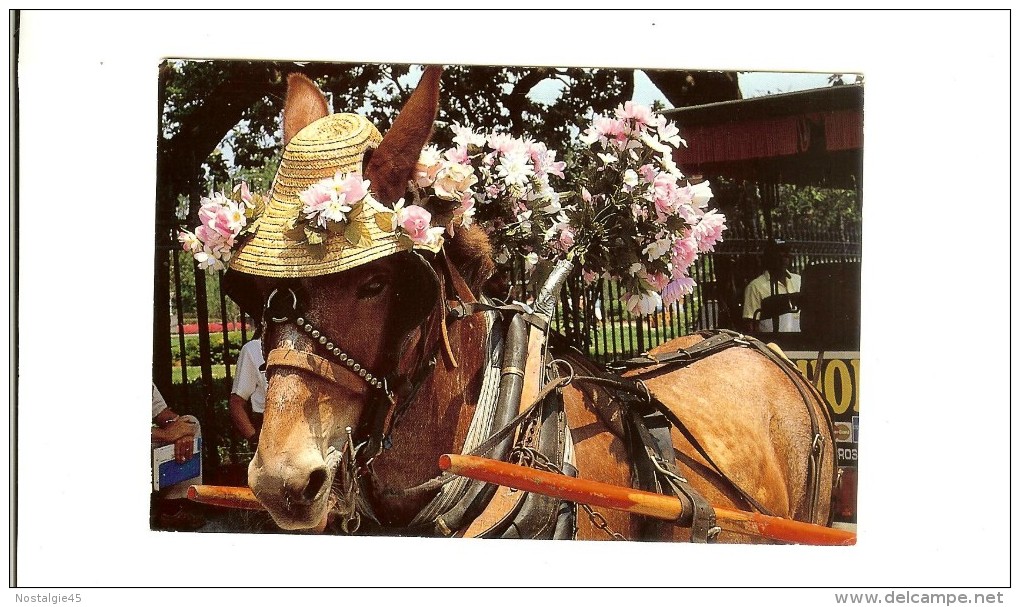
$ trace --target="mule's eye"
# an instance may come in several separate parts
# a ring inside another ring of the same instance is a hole
[[[359,299],[365,299],[377,296],[384,290],[388,283],[386,279],[382,277],[376,277],[365,283],[358,288],[356,294]]]

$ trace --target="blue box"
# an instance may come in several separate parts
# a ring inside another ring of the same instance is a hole
[[[198,478],[201,474],[201,438],[195,437],[193,456],[183,463],[178,463],[174,457],[175,449],[174,444],[165,445],[154,448],[152,453],[153,485],[153,490],[158,491],[167,487],[189,480]]]

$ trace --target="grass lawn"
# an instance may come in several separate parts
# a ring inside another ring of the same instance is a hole
[[[221,379],[226,377],[226,365],[213,365],[212,370],[214,379]],[[201,377],[201,368],[197,366],[188,366],[188,376],[190,382]],[[178,384],[182,383],[182,371],[179,366],[175,366],[172,370],[173,383]]]

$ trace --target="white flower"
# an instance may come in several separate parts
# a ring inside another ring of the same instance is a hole
[[[470,228],[474,222],[473,218],[475,214],[476,210],[473,206],[464,212],[460,215],[462,223],[461,224],[465,229]]]
[[[671,122],[666,121],[663,125],[658,128],[658,134],[660,139],[670,144],[675,148],[679,148],[680,145],[687,146],[686,141],[679,136],[679,129]]]
[[[690,186],[693,193],[692,205],[696,208],[700,209],[704,209],[707,205],[709,201],[713,196],[709,181],[706,181]]]
[[[623,178],[623,182],[625,187],[625,191],[630,191],[638,185],[639,181],[637,173],[632,169],[627,169],[624,173]]]
[[[667,238],[662,238],[653,242],[643,249],[643,253],[647,255],[649,262],[654,261],[662,257],[671,250],[672,245],[670,240]]]
[[[450,129],[457,135],[453,139],[454,143],[465,146],[472,145],[480,147],[485,145],[486,139],[484,135],[476,133],[469,127],[460,125],[455,123]]]
[[[536,252],[532,252],[524,257],[525,263],[525,270],[528,274],[538,265],[539,257]]]
[[[633,315],[647,315],[653,313],[662,306],[662,298],[658,293],[652,292],[646,292],[639,294],[632,294],[627,296],[626,302],[629,312]]]
[[[600,140],[600,135],[597,130],[594,126],[590,126],[585,133],[580,136],[579,140],[586,145],[590,146]]]
[[[679,169],[673,160],[671,154],[663,154],[657,157],[658,162],[663,168],[666,171],[678,179],[684,178],[683,174]]]
[[[443,239],[444,227],[440,226],[441,227],[431,227],[427,229],[427,234],[426,238],[422,244],[429,247],[434,247],[442,243]]]
[[[352,207],[340,201],[339,197],[332,197],[324,206],[318,217],[318,222],[320,226],[325,226],[327,221],[341,222],[347,220],[347,215],[352,209]]]
[[[550,190],[548,194],[543,197],[546,204],[538,209],[544,214],[552,215],[561,212],[562,208],[563,208],[560,201],[560,194]]]
[[[597,153],[597,156],[607,165],[617,162],[617,157],[612,154],[601,153]]]
[[[532,228],[531,216],[533,212],[529,210],[517,214],[516,217],[519,223],[521,228],[526,232],[530,232]]]
[[[666,155],[671,154],[671,149],[662,143],[655,137],[648,133],[641,133],[640,139],[643,144],[649,148],[661,154]]]
[[[192,253],[193,254],[202,250],[202,244],[200,239],[193,233],[189,231],[184,231],[182,230],[178,237],[179,242],[183,245],[184,250]]]
[[[525,186],[530,178],[534,173],[533,169],[530,163],[530,157],[523,153],[517,152],[513,152],[503,155],[500,159],[497,169],[498,174],[508,186],[516,186],[521,187]]]
[[[436,176],[434,187],[435,193],[439,198],[450,201],[459,201],[468,193],[473,185],[477,183],[478,179],[471,166],[453,162],[443,161],[442,166]]]
[[[631,208],[632,214],[635,220],[647,219],[649,215],[647,209],[642,205],[636,202],[631,204]]]

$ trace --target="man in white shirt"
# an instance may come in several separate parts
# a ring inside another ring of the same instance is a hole
[[[775,295],[783,295],[799,293],[801,289],[801,276],[789,271],[790,254],[788,246],[783,240],[771,240],[765,245],[764,256],[765,271],[749,283],[745,289],[744,296],[743,315],[748,331],[774,332],[773,316],[764,316],[762,309],[762,302],[765,298]],[[800,332],[800,311],[786,312],[778,315],[779,325],[778,332]]]
[[[259,336],[242,346],[239,355],[231,393],[229,400],[229,408],[231,419],[238,433],[248,441],[253,447],[257,444],[263,416],[268,385],[265,373],[262,369],[265,363],[262,352],[262,343]]]

